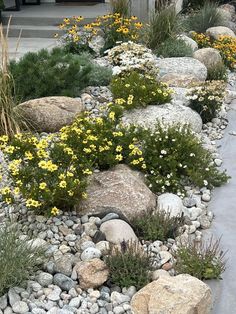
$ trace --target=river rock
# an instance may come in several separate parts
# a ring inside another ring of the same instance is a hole
[[[83,289],[96,288],[102,285],[103,283],[107,281],[109,273],[108,267],[106,265],[103,261],[97,258],[96,258],[89,261],[83,261],[76,264],[75,268],[78,276],[80,287]]]
[[[171,217],[181,216],[183,211],[183,203],[180,197],[174,194],[170,193],[164,193],[158,197],[157,205],[157,209],[162,211],[169,212]]]
[[[145,108],[135,109],[125,112],[123,119],[123,122],[127,125],[133,124],[147,128],[154,129],[158,122],[164,125],[172,125],[179,124],[184,125],[188,124],[195,133],[200,133],[202,129],[202,120],[199,114],[188,107],[184,106],[180,104],[166,104],[162,105],[156,105],[148,106]]]
[[[236,37],[235,33],[229,28],[224,26],[215,26],[217,27],[212,27],[207,29],[206,32],[206,34],[214,39],[218,39],[221,36],[230,36],[234,38]]]
[[[203,64],[199,61],[193,58],[189,57],[179,57],[175,58],[168,58],[158,59],[157,64],[158,69],[159,67],[160,73],[160,77],[163,77],[164,75],[171,74],[183,75],[192,77],[200,81],[205,81],[207,76],[207,70],[204,64]]]
[[[76,116],[82,112],[84,108],[80,99],[76,99],[68,97],[58,96],[52,97],[46,97],[30,100],[20,104],[16,107],[17,112],[21,115],[23,119],[30,122],[30,127],[33,127],[35,131],[42,132],[56,132],[60,130],[63,126],[71,124]]]
[[[172,314],[188,314],[192,313],[205,314],[210,314],[212,305],[212,296],[210,288],[206,284],[194,277],[185,274],[183,275],[179,275],[175,277],[162,276],[157,280],[152,282],[137,292],[132,299],[131,306],[134,314],[161,314],[165,313]]]
[[[117,220],[112,220],[105,222],[101,225],[100,229],[105,235],[106,236],[106,240],[114,244],[119,244],[123,241],[139,242],[138,241],[138,239],[130,225],[124,221],[119,219],[115,219]]]
[[[75,283],[72,279],[67,276],[63,275],[65,274],[58,273],[56,275],[55,273],[53,280],[55,285],[56,285],[62,289],[63,290],[68,291],[73,288],[75,287]]]
[[[122,213],[125,217],[129,219],[137,215],[147,211],[156,206],[156,197],[145,184],[143,176],[139,172],[131,170],[127,165],[119,165],[110,170],[93,174],[93,175],[87,189],[88,198],[79,204],[78,209],[81,214],[96,214],[110,212],[115,212]]]
[[[223,62],[220,54],[218,50],[213,48],[203,48],[194,52],[193,57],[201,62],[205,65],[207,69],[211,69],[217,65],[218,64],[223,64]]]

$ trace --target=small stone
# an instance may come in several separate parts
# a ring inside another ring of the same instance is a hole
[[[59,301],[60,299],[60,295],[62,291],[61,290],[58,286],[54,286],[53,292],[52,290],[47,296],[48,299],[52,301]]]
[[[215,159],[214,161],[217,167],[220,167],[222,164],[222,160],[220,159]]]
[[[153,281],[157,280],[162,276],[170,276],[168,272],[169,271],[167,271],[163,269],[157,269],[159,270],[155,270],[152,274],[152,279]]]
[[[63,256],[56,260],[55,261],[55,272],[61,273],[67,276],[71,276],[72,270],[72,256],[70,255],[63,255]]]
[[[192,197],[187,197],[183,199],[183,205],[187,207],[188,208],[190,208],[196,205],[196,199]]]
[[[24,314],[29,311],[29,307],[28,307],[27,303],[26,303],[22,301],[18,301],[14,303],[12,307],[12,308],[15,313]]]
[[[93,247],[90,247],[88,248],[82,252],[81,256],[81,260],[83,261],[87,261],[95,258],[100,258],[102,254],[101,255],[101,251]]]
[[[122,306],[116,306],[115,308],[114,306],[113,313],[116,314],[121,314],[125,313],[125,311]]]
[[[161,265],[163,265],[169,261],[172,257],[172,256],[169,252],[165,251],[161,251],[159,254],[161,259]]]
[[[211,198],[210,194],[206,193],[203,193],[202,198],[203,201],[208,202],[212,199]]]
[[[75,234],[68,234],[65,238],[66,241],[69,242],[74,241],[78,238],[77,237]]]
[[[81,301],[81,297],[74,297],[76,298],[72,298],[69,303],[69,306],[77,308],[79,308]]]
[[[101,241],[96,244],[96,248],[101,251],[102,255],[107,255],[109,253],[110,247],[110,243],[107,241]]]
[[[63,254],[67,253],[71,251],[71,248],[66,245],[64,245],[64,244],[60,246],[59,249]]]
[[[86,241],[82,243],[80,249],[81,247],[81,251],[83,251],[87,249],[88,248],[92,248],[90,247],[95,248],[95,246],[94,242],[90,241]]]
[[[94,243],[98,243],[98,242],[106,240],[106,238],[104,234],[104,233],[99,230],[98,229],[95,233],[95,235],[93,237],[93,241]]]
[[[130,301],[130,297],[127,295],[125,295],[121,293],[115,291],[111,293],[111,299],[112,303],[117,303],[115,304],[119,305],[123,303],[128,302]]]
[[[70,289],[75,287],[75,282],[70,278],[64,275],[65,274],[57,273],[59,274],[55,274],[53,280],[55,285],[59,286],[62,290],[69,291]]]
[[[44,287],[46,287],[50,285],[51,283],[52,285],[53,277],[51,274],[45,272],[41,272],[38,277],[37,279],[40,285]]]
[[[8,302],[7,299],[7,295],[6,294],[0,297],[0,309],[3,310],[7,307]]]
[[[14,288],[10,288],[8,292],[8,295],[9,303],[11,306],[12,307],[14,303],[20,301],[21,299],[19,295],[20,294],[17,294]]]
[[[172,270],[172,264],[170,263],[164,263],[166,264],[162,265],[162,270],[169,271],[171,268]]]
[[[109,213],[101,219],[101,223],[105,222],[109,220],[115,219],[119,219],[119,215],[115,213]]]

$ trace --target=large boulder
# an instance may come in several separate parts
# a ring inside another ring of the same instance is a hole
[[[79,284],[82,289],[96,288],[100,286],[105,282],[107,281],[109,273],[108,267],[106,265],[103,261],[97,258],[87,261],[80,262],[75,266],[75,270],[77,274],[79,280]]]
[[[17,106],[16,110],[28,124],[38,132],[56,132],[60,130],[63,126],[71,124],[77,115],[78,115],[82,112],[84,108],[82,103],[80,99],[76,99],[68,97],[58,96],[52,97],[47,97],[30,100],[23,103]]]
[[[130,219],[135,216],[154,208],[156,205],[156,197],[145,184],[143,176],[139,172],[131,170],[130,168],[124,165],[118,165],[110,170],[97,173],[94,173],[88,186],[87,190],[88,198],[79,204],[78,209],[81,214],[102,214],[111,212],[115,212],[124,215],[125,218]]]
[[[230,36],[234,38],[236,37],[235,33],[229,28],[224,26],[215,26],[217,27],[212,27],[207,29],[206,32],[206,34],[214,39],[218,39],[221,36]]]
[[[194,277],[185,274],[174,277],[161,276],[158,280],[152,282],[136,293],[133,297],[131,302],[131,306],[134,314],[184,314],[208,314],[211,312],[212,302],[212,296],[210,288],[206,284]]]
[[[179,39],[183,40],[186,44],[187,45],[191,47],[193,51],[196,51],[198,49],[198,45],[196,41],[195,41],[191,38],[183,34],[181,35],[179,35],[178,38]]]
[[[185,77],[189,77],[193,79],[201,81],[205,81],[207,76],[207,70],[204,64],[203,64],[199,61],[193,58],[189,57],[179,57],[175,58],[168,58],[158,59],[157,62],[157,66],[160,70],[160,74],[161,80],[163,76],[171,74],[184,75]]]
[[[101,224],[100,229],[100,230],[105,236],[107,241],[108,241],[114,244],[119,244],[123,241],[124,241],[138,242],[138,239],[130,225],[126,222],[122,220],[118,219],[113,219],[115,220],[110,220],[105,222]]]
[[[218,64],[223,64],[223,62],[220,54],[218,50],[213,48],[203,48],[194,52],[193,57],[201,62],[205,65],[207,69],[211,69],[217,65]]]
[[[133,124],[153,129],[158,122],[164,125],[170,125],[179,124],[183,125],[188,124],[192,129],[195,133],[200,133],[202,129],[202,120],[199,114],[188,107],[184,106],[180,104],[166,104],[162,105],[156,105],[148,106],[145,108],[135,109],[128,111],[124,114],[123,121],[126,125]]]
[[[171,217],[181,216],[181,215],[183,211],[183,203],[180,197],[174,194],[170,193],[164,193],[158,197],[157,205],[157,209],[162,211],[169,212]]]

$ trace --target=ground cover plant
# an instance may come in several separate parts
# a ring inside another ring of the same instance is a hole
[[[77,118],[73,124],[62,128],[59,134],[49,135],[43,138],[38,138],[33,135],[22,134],[16,135],[9,143],[7,136],[0,137],[0,146],[9,162],[8,169],[9,177],[12,182],[11,187],[7,185],[1,189],[1,194],[4,201],[9,204],[16,202],[20,193],[25,198],[27,207],[41,213],[56,215],[61,210],[71,209],[82,198],[86,198],[86,191],[87,177],[92,174],[94,169],[104,170],[121,163],[125,163],[135,169],[140,170],[145,174],[150,188],[157,193],[170,191],[179,195],[184,195],[184,184],[188,183],[200,186],[218,186],[227,181],[228,177],[225,172],[221,173],[212,162],[211,154],[203,148],[199,140],[189,128],[177,125],[167,128],[158,124],[154,131],[133,126],[125,128],[120,122],[124,108],[119,99],[115,102],[110,104],[108,109],[103,116],[97,118],[91,117],[87,114]]]
[[[221,36],[216,40],[211,39],[208,35],[201,33],[193,33],[192,36],[194,40],[198,43],[199,47],[199,48],[210,47],[217,49],[220,53],[225,65],[231,70],[234,70],[236,62],[236,39],[230,36]]]
[[[213,66],[214,67],[208,68],[207,79],[207,81],[224,81],[226,82],[228,77],[227,68],[222,61],[218,63]]]
[[[10,225],[0,228],[0,265],[1,269],[0,276],[0,296],[4,295],[8,290],[9,288],[24,284],[26,280],[30,280],[30,275],[34,274],[39,268],[44,260],[45,263],[44,248],[36,248],[31,244],[24,240],[24,241],[19,239],[19,234],[17,228]]]
[[[135,233],[140,239],[148,241],[156,241],[157,239],[161,241],[167,241],[168,238],[174,238],[178,235],[179,229],[184,223],[183,217],[171,217],[170,213],[168,212],[158,210],[158,211],[144,213],[135,218],[130,222],[135,231]]]
[[[193,51],[191,47],[185,43],[185,41],[179,38],[173,37],[175,38],[170,37],[162,43],[159,46],[156,51],[155,51],[158,56],[161,56],[165,58],[172,57],[192,57],[193,53]]]
[[[93,38],[97,36],[99,32],[103,34],[104,40],[104,45],[102,48],[102,53],[106,50],[115,46],[117,42],[125,42],[130,40],[134,41],[138,41],[140,37],[140,32],[143,28],[143,24],[137,20],[137,17],[133,16],[129,17],[125,17],[118,13],[109,14],[102,16],[97,17],[94,22],[90,23],[91,24],[82,25],[83,17],[76,17],[64,19],[63,23],[60,25],[60,29],[65,30],[65,34],[61,38],[62,43],[66,46],[69,51],[75,53],[80,53],[86,51],[92,52],[91,46],[91,42]]]
[[[99,72],[99,78],[103,84],[109,83],[111,71],[93,64],[87,54],[85,55],[79,56],[64,52],[66,50],[59,48],[55,48],[50,52],[44,49],[36,53],[32,52],[27,53],[18,61],[11,61],[9,69],[15,83],[15,90],[18,101],[21,101],[48,96],[67,96],[74,97],[78,96],[83,88],[89,85],[96,83],[98,79],[93,76]]]
[[[146,74],[143,75],[136,70],[132,70],[130,71],[126,71],[120,74],[121,75],[114,76],[111,82],[110,87],[114,98],[119,99],[121,98],[126,100],[126,109],[130,109],[140,107],[145,107],[152,104],[157,105],[169,102],[171,100],[171,96],[172,90],[168,88],[167,84],[160,82],[158,82],[156,78],[150,75]]]
[[[176,265],[175,269],[178,273],[189,274],[196,277],[201,280],[208,279],[221,279],[221,275],[225,270],[226,259],[225,261],[225,253],[221,250],[220,245],[220,240],[215,240],[212,238],[208,241],[204,242],[203,239],[200,243],[198,242],[189,240],[186,245],[181,244],[176,253]]]
[[[222,106],[225,95],[225,85],[223,81],[208,81],[203,84],[193,87],[188,91],[187,96],[190,102],[190,107],[194,110],[199,113],[204,123],[210,122],[214,118],[216,117],[218,113]]]
[[[149,273],[151,269],[151,260],[149,254],[141,250],[139,243],[129,242],[123,241],[119,247],[113,247],[110,252],[105,258],[105,261],[110,271],[110,279],[112,283],[118,286],[122,287],[126,287],[135,286],[138,290],[145,286],[150,280]]]

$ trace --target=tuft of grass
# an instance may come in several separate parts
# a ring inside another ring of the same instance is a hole
[[[185,43],[185,41],[181,39],[175,38],[170,37],[159,46],[156,51],[156,54],[165,58],[170,57],[192,57],[193,53],[193,51],[191,47]]]
[[[8,225],[10,226],[0,227],[0,269],[1,269],[0,276],[0,296],[4,295],[10,287],[18,286],[24,284],[30,277],[40,266],[43,262],[44,252],[45,252],[43,248],[38,248],[34,247],[26,241],[20,240],[19,237],[19,233],[16,227]]]
[[[139,243],[133,242],[127,242],[123,241],[119,247],[116,246],[112,248],[109,254],[105,257],[105,261],[108,266],[110,270],[110,276],[111,282],[118,286],[125,287],[134,286],[138,289],[140,289],[146,285],[150,281],[149,274],[150,269],[151,271],[150,255],[142,250]]]
[[[207,80],[208,81],[217,80],[224,81],[226,82],[228,77],[227,73],[227,69],[225,65],[221,62],[218,63],[212,67],[208,69]]]
[[[113,14],[118,13],[123,17],[129,17],[130,15],[130,8],[131,4],[130,0],[110,0],[110,2],[111,10]]]
[[[216,3],[210,2],[206,2],[203,6],[198,12],[191,15],[189,17],[186,21],[186,28],[190,31],[194,31],[198,33],[205,33],[206,30],[211,27],[219,26],[223,26],[224,24],[224,19],[221,13],[218,9],[218,4]]]
[[[209,241],[203,241],[198,242],[189,240],[186,245],[181,244],[176,253],[176,265],[175,270],[179,273],[189,274],[196,277],[201,280],[206,279],[221,279],[221,274],[225,271],[225,267],[226,263],[225,256],[226,252],[223,252],[220,247],[220,239],[214,240],[212,236]]]
[[[17,114],[14,111],[15,102],[14,91],[15,93],[14,85],[14,81],[12,76],[9,70],[9,60],[8,39],[8,33],[10,24],[8,24],[7,33],[6,35],[4,35],[3,28],[2,23],[0,26],[0,37],[1,51],[0,74],[0,135],[8,135],[11,139],[15,134],[20,132],[20,127],[19,127]]]
[[[180,27],[179,20],[179,19],[176,13],[174,6],[168,6],[170,7],[165,7],[161,9],[161,10],[154,13],[153,14],[150,20],[149,27],[148,26],[146,37],[147,35],[147,46],[152,49],[155,50],[159,47],[159,45],[172,36],[177,33]]]
[[[139,216],[134,218],[131,223],[138,237],[143,240],[152,241],[159,240],[164,241],[170,238],[174,238],[178,235],[178,231],[180,227],[184,224],[184,217],[171,217],[170,213],[168,212],[157,210],[159,211],[151,212],[144,213]]]

